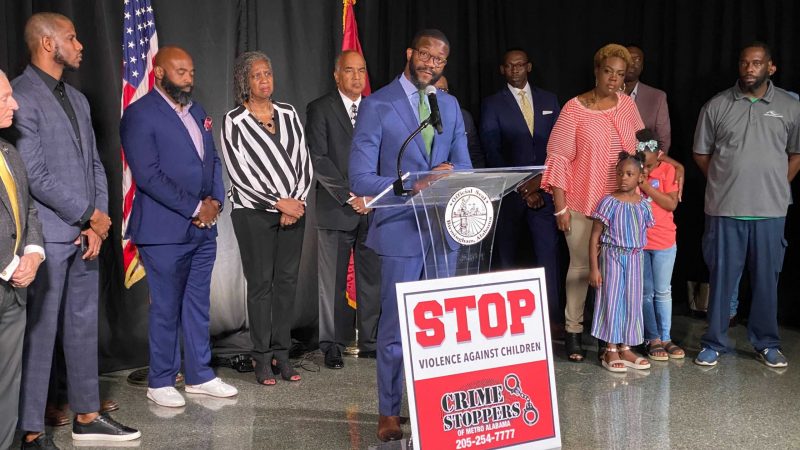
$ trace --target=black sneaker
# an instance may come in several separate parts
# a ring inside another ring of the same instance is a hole
[[[21,449],[38,449],[55,450],[59,450],[59,447],[56,446],[53,441],[52,438],[45,433],[43,433],[34,440],[30,442],[25,442],[25,439],[23,437],[22,442]]]
[[[137,439],[141,437],[140,431],[126,426],[119,423],[113,419],[107,414],[103,413],[91,422],[87,424],[83,424],[77,421],[77,418],[73,420],[73,427],[72,436],[73,440],[78,440],[82,441],[89,440],[112,441],[128,441]]]

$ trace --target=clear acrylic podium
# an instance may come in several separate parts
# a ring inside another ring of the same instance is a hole
[[[395,195],[393,186],[389,186],[366,206],[373,208],[410,208],[415,215],[420,237],[419,244],[426,256],[423,279],[432,279],[489,272],[497,220],[503,197],[521,184],[538,175],[544,170],[546,166],[527,166],[525,167],[416,172],[406,173],[403,178],[403,187],[412,191],[406,196]]]

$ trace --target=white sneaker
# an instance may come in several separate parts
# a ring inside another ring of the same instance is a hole
[[[147,398],[151,400],[160,406],[177,408],[185,406],[185,400],[181,394],[172,386],[166,386],[168,387],[156,388],[148,388],[147,394]]]
[[[197,385],[192,385],[186,384],[185,391],[192,394],[203,394],[215,397],[231,397],[238,394],[238,390],[234,387],[224,382],[219,378],[217,377],[205,383]]]

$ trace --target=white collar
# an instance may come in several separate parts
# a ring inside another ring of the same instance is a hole
[[[527,81],[526,84],[524,88],[520,89],[516,88],[509,84],[507,84],[508,89],[509,89],[514,96],[517,101],[519,101],[519,92],[524,90],[526,93],[529,100],[530,102],[532,98],[532,92],[530,84]]]
[[[637,81],[635,86],[631,92],[630,97],[636,99],[634,98],[638,96],[638,88],[641,82]]]
[[[346,109],[349,115],[352,105],[355,104],[357,108],[360,106],[360,102],[363,96],[359,96],[355,101],[352,100],[347,96],[339,90],[337,89]]]

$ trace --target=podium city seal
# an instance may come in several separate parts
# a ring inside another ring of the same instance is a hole
[[[472,187],[466,187],[457,191],[450,199],[447,204],[445,214],[445,224],[449,235],[457,242],[463,245],[472,245],[480,242],[488,235],[492,228],[494,219],[492,202],[486,193],[480,189]]]

